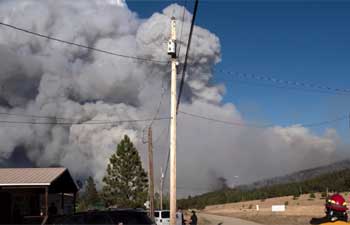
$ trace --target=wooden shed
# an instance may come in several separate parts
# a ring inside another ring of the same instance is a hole
[[[56,213],[54,213],[60,215],[67,214],[71,214],[75,212],[75,208],[76,194],[78,189],[68,170],[65,168],[4,168],[0,170],[0,210],[1,214],[0,219],[0,224],[9,224],[34,223],[45,223],[50,213],[50,207],[55,209]]]

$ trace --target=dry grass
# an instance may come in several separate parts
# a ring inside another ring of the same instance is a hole
[[[198,225],[209,225],[210,223],[210,221],[202,217],[197,218],[200,219],[198,221]]]
[[[316,199],[310,199],[308,195],[303,195],[296,199],[291,196],[267,199],[263,201],[258,200],[220,205],[207,206],[203,212],[212,214],[235,217],[260,223],[265,224],[294,225],[309,224],[310,219],[314,217],[324,217],[324,206],[325,200],[321,198],[321,194],[315,193]],[[272,205],[282,205],[286,203],[286,211],[284,212],[276,213],[271,211]],[[344,197],[348,198],[347,193],[343,193]],[[259,211],[256,210],[256,205],[259,205]]]

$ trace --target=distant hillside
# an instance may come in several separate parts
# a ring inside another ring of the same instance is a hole
[[[288,175],[254,183],[254,184],[243,187],[239,187],[231,189],[229,188],[219,191],[211,192],[197,196],[184,199],[178,201],[179,207],[186,208],[203,208],[209,205],[221,204],[252,200],[263,200],[269,198],[287,196],[293,195],[296,199],[301,194],[320,192],[325,196],[327,190],[338,192],[350,192],[350,160],[346,160],[326,166],[305,170]]]
[[[271,178],[255,182],[249,185],[242,186],[242,187],[250,189],[265,187],[280,184],[284,184],[294,182],[299,182],[311,179],[322,175],[347,169],[350,169],[350,159],[346,159],[348,160],[345,160],[334,163],[324,166],[309,169],[296,172],[288,175]]]

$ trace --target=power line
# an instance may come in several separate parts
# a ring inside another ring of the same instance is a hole
[[[7,124],[16,124],[35,125],[103,125],[112,124],[125,123],[129,123],[146,122],[154,120],[167,120],[172,119],[169,117],[165,117],[161,118],[144,119],[128,120],[111,121],[99,122],[85,122],[87,123],[79,122],[47,122],[27,121],[16,121],[0,120],[0,124],[4,123]]]
[[[170,157],[170,147],[167,155],[167,160],[165,166],[164,178],[166,178],[169,165]]]
[[[6,23],[0,22],[0,25],[5,26],[9,28],[39,37],[58,42],[63,43],[65,44],[79,47],[98,52],[107,54],[124,58],[133,59],[143,61],[153,62],[157,63],[166,64],[168,63],[168,61],[164,61],[147,58],[144,58],[135,56],[125,55],[120,53],[116,53],[105,50],[95,48],[72,42],[67,41],[53,37],[42,34],[25,29],[14,26]]]
[[[164,83],[165,83],[163,79],[162,84],[162,91],[160,97],[159,103],[154,116],[153,118],[157,118],[158,114],[159,115],[161,107],[163,100],[166,90],[164,87]],[[144,136],[146,129],[147,131],[150,126],[151,128],[154,122],[154,120],[151,120],[150,124],[143,129],[143,133],[142,142],[145,144],[149,142],[145,140],[144,141]],[[161,135],[156,139],[158,142],[158,138],[159,139]]]
[[[181,48],[181,44],[182,40],[183,29],[185,14],[186,10],[187,0],[185,0],[184,3],[183,9],[182,22],[180,34],[179,44],[178,57],[180,57]]]
[[[40,115],[26,114],[12,113],[4,112],[0,112],[0,116],[2,115],[6,115],[10,117],[18,117],[43,119],[60,120],[74,121],[78,120],[78,121],[83,119],[78,117],[72,118],[64,117],[48,116]],[[87,123],[94,122],[101,122],[102,124],[107,123],[115,122],[116,121],[97,119],[86,119],[84,120],[89,122]],[[145,121],[148,121],[159,120],[159,118],[157,118],[158,114],[156,116],[151,119],[145,119]],[[76,124],[82,124],[85,122],[81,121],[79,122],[73,122]],[[60,122],[62,123],[66,123],[71,124],[68,122]]]
[[[166,169],[165,170],[161,175],[162,177],[164,173],[164,176],[162,180],[161,178],[161,186],[164,187],[165,185],[164,186],[165,182],[165,178],[166,178],[169,165],[170,159],[170,148],[169,146],[168,151],[165,165],[162,167]],[[168,124],[168,130],[167,135],[168,133],[167,138],[169,135],[169,131],[170,127]]]
[[[314,91],[323,93],[338,94],[346,95],[350,95],[350,89],[338,88],[331,87],[314,83],[303,82],[297,81],[285,80],[268,76],[264,76],[252,74],[241,73],[228,71],[223,69],[215,69],[218,71],[232,76],[232,78],[247,80],[256,80],[262,82],[267,82],[271,83],[276,84],[278,88],[289,88],[298,89],[308,91]]]
[[[287,90],[292,90],[306,92],[313,93],[317,93],[330,95],[345,96],[349,96],[350,94],[343,93],[333,92],[318,90],[302,88],[297,87],[285,86],[276,85],[263,83],[258,83],[253,81],[241,80],[237,79],[237,84],[244,85],[251,85],[255,86],[271,88]]]
[[[329,120],[313,123],[306,124],[302,124],[303,127],[314,127],[321,126],[336,122],[340,121],[347,120],[349,119],[348,115],[344,115],[346,116],[340,116],[336,118]]]
[[[169,133],[170,125],[169,127],[169,123],[167,126],[163,128],[161,132],[157,138],[154,139],[156,140],[152,143],[155,145],[161,138],[165,133]]]
[[[162,184],[164,187],[164,182],[167,175],[167,173],[170,161],[170,148],[169,146],[166,160],[164,174],[164,179],[162,180],[163,184]],[[169,131],[170,127],[168,125],[168,133],[167,131],[168,135],[166,136],[169,136]]]
[[[177,111],[180,113],[189,116],[197,118],[202,119],[219,123],[223,123],[223,124],[236,126],[241,127],[245,127],[262,128],[266,128],[272,126],[270,125],[263,125],[247,124],[239,122],[226,121],[213,118],[197,114],[181,111]]]
[[[268,125],[248,124],[242,123],[229,121],[221,120],[197,114],[185,112],[183,111],[179,111],[179,113],[196,118],[203,119],[209,121],[220,123],[228,125],[241,127],[254,128],[269,128],[274,127],[279,125],[266,124]],[[322,126],[336,122],[341,121],[347,120],[349,119],[349,115],[343,115],[330,120],[320,121],[321,122],[307,123],[304,124],[300,123],[295,123],[297,124],[304,127],[313,127]]]
[[[190,48],[193,31],[194,27],[194,23],[195,21],[198,8],[198,0],[195,0],[195,3],[193,13],[190,30],[188,41],[184,63],[182,72],[182,76],[180,84],[179,93],[177,101],[177,105],[176,110],[178,112],[179,107],[182,93],[184,84],[185,75],[187,67],[187,62]]]
[[[164,83],[165,83],[163,79],[162,86],[162,92],[161,94],[159,103],[156,111],[154,117],[155,118],[159,115],[163,100],[164,97],[167,89],[164,88]],[[154,121],[153,122],[153,119],[148,127],[151,127],[152,126]]]
[[[16,117],[33,118],[44,119],[61,120],[79,120],[82,119],[77,117],[75,118],[60,117],[52,116],[46,116],[40,115],[26,114],[12,113],[4,112],[0,112],[0,116],[2,115],[6,115],[10,117]],[[91,120],[87,120],[90,121],[103,122],[107,122],[110,120],[103,120],[93,119]]]

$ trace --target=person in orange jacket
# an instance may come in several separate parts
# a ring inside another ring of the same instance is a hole
[[[313,219],[309,222],[312,224],[330,225],[334,225],[349,224],[347,223],[348,217],[347,210],[348,210],[346,202],[342,195],[338,194],[335,194],[326,199],[325,210],[326,216],[322,218],[318,219]]]

